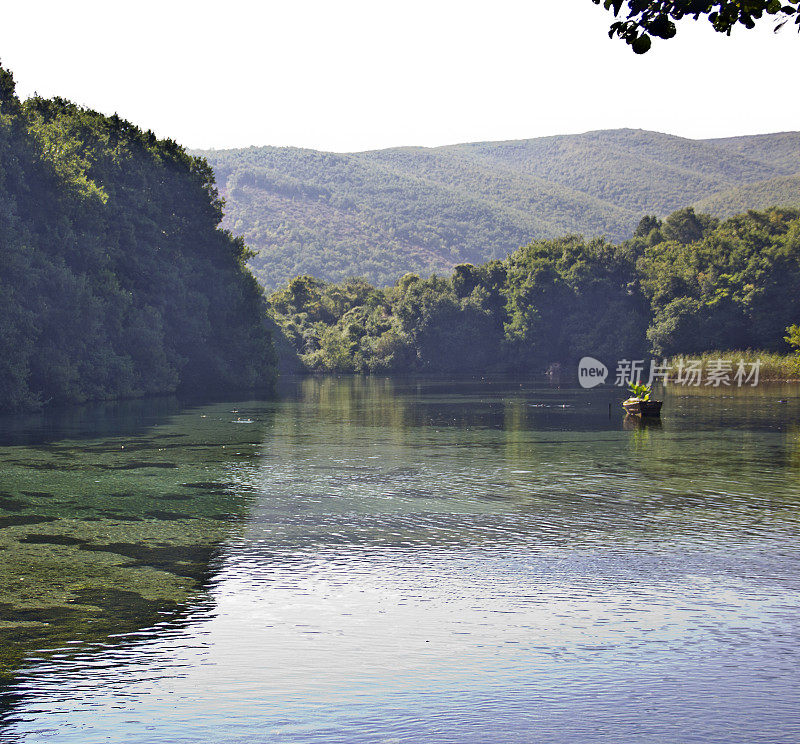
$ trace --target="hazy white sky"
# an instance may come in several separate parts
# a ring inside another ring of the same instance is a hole
[[[41,0],[4,6],[0,26],[0,62],[14,73],[20,94],[59,95],[107,114],[116,113],[161,136],[194,148],[291,145],[343,151],[411,144],[434,145],[468,141],[523,138],[617,127],[645,128],[698,138],[800,129],[800,98],[796,90],[800,37],[790,25],[775,36],[770,19],[755,31],[738,30],[730,39],[713,33],[705,23],[683,22],[676,40],[655,43],[648,55],[635,56],[623,42],[606,38],[611,15],[588,0],[405,0],[399,3],[376,0],[229,0],[225,2],[170,0],[111,3],[106,0]]]

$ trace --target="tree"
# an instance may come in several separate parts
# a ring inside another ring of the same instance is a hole
[[[662,221],[658,219],[656,215],[647,215],[640,220],[634,233],[634,237],[639,238],[637,237],[647,238],[653,230],[659,230],[662,225]]]
[[[693,207],[687,207],[673,213],[667,217],[662,227],[663,237],[667,240],[673,240],[684,244],[688,244],[702,239],[707,232],[717,227],[718,221],[708,215],[695,213]]]
[[[651,46],[651,37],[670,39],[677,33],[675,22],[689,16],[696,20],[703,16],[710,22],[715,31],[729,35],[734,27],[741,25],[749,29],[753,29],[756,20],[766,15],[774,15],[777,21],[776,31],[791,20],[800,28],[800,0],[591,0],[596,4],[602,4],[605,9],[613,11],[618,18],[625,7],[627,14],[624,19],[615,21],[610,27],[609,38],[616,36],[625,40],[637,54],[647,53]]]
[[[794,324],[786,328],[787,334],[784,338],[784,340],[797,350],[798,354],[800,354],[800,325]]]
[[[22,103],[15,95],[12,75],[0,67],[0,410],[169,393],[179,389],[196,393],[271,386],[274,375],[274,357],[262,290],[243,264],[248,254],[243,243],[217,226],[223,214],[210,167],[170,140],[161,140],[116,117],[107,117],[59,98],[45,99],[35,96]]]

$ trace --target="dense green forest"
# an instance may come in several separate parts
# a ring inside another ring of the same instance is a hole
[[[685,207],[662,220],[653,215],[641,219],[632,238],[619,244],[576,236],[531,242],[503,260],[458,265],[449,276],[424,278],[408,273],[389,288],[377,288],[363,279],[349,279],[337,284],[299,275],[269,297],[273,315],[307,368],[322,371],[440,371],[541,370],[551,362],[573,363],[586,354],[605,360],[698,353],[710,349],[754,348],[788,352],[787,328],[800,320],[800,211],[781,207],[738,215],[723,221]],[[797,341],[797,328],[788,333]]]
[[[58,98],[18,100],[11,74],[0,68],[0,409],[17,409],[45,404],[134,396],[180,390],[203,391],[272,385],[275,367],[269,320],[265,321],[265,304],[261,290],[245,266],[248,254],[241,240],[218,228],[223,213],[209,165],[169,140],[161,141],[116,116],[106,117]]]
[[[202,152],[214,169],[226,202],[224,226],[240,237],[258,254],[249,263],[265,288],[274,289],[301,273],[337,281],[357,274],[378,285],[392,284],[404,273],[450,272],[456,264],[504,258],[512,251],[534,239],[546,239],[574,233],[618,242],[631,237],[642,214],[666,215],[689,204],[722,219],[747,209],[776,205],[800,206],[800,132],[698,141],[647,131],[624,129],[516,141],[475,143],[433,148],[409,147],[357,153],[328,153],[305,149],[269,147]]]

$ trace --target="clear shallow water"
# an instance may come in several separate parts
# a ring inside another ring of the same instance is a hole
[[[280,400],[183,408],[170,401],[78,410],[68,419],[8,419],[0,454],[0,647],[3,685],[0,740],[15,742],[615,742],[796,742],[800,740],[799,603],[800,402],[797,388],[761,388],[751,391],[668,393],[661,427],[625,423],[612,392],[556,390],[524,381],[412,381],[312,379],[287,387]]]

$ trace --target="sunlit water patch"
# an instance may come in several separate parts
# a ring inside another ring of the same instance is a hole
[[[169,410],[116,431],[104,414],[99,438],[87,422],[63,435],[33,431],[2,448],[2,578],[5,738],[21,742],[549,742],[794,742],[800,740],[798,517],[800,494],[800,406],[795,388],[759,389],[730,397],[668,392],[662,425],[644,426],[623,419],[612,393],[567,391],[514,381],[311,379],[286,388],[281,399]]]

